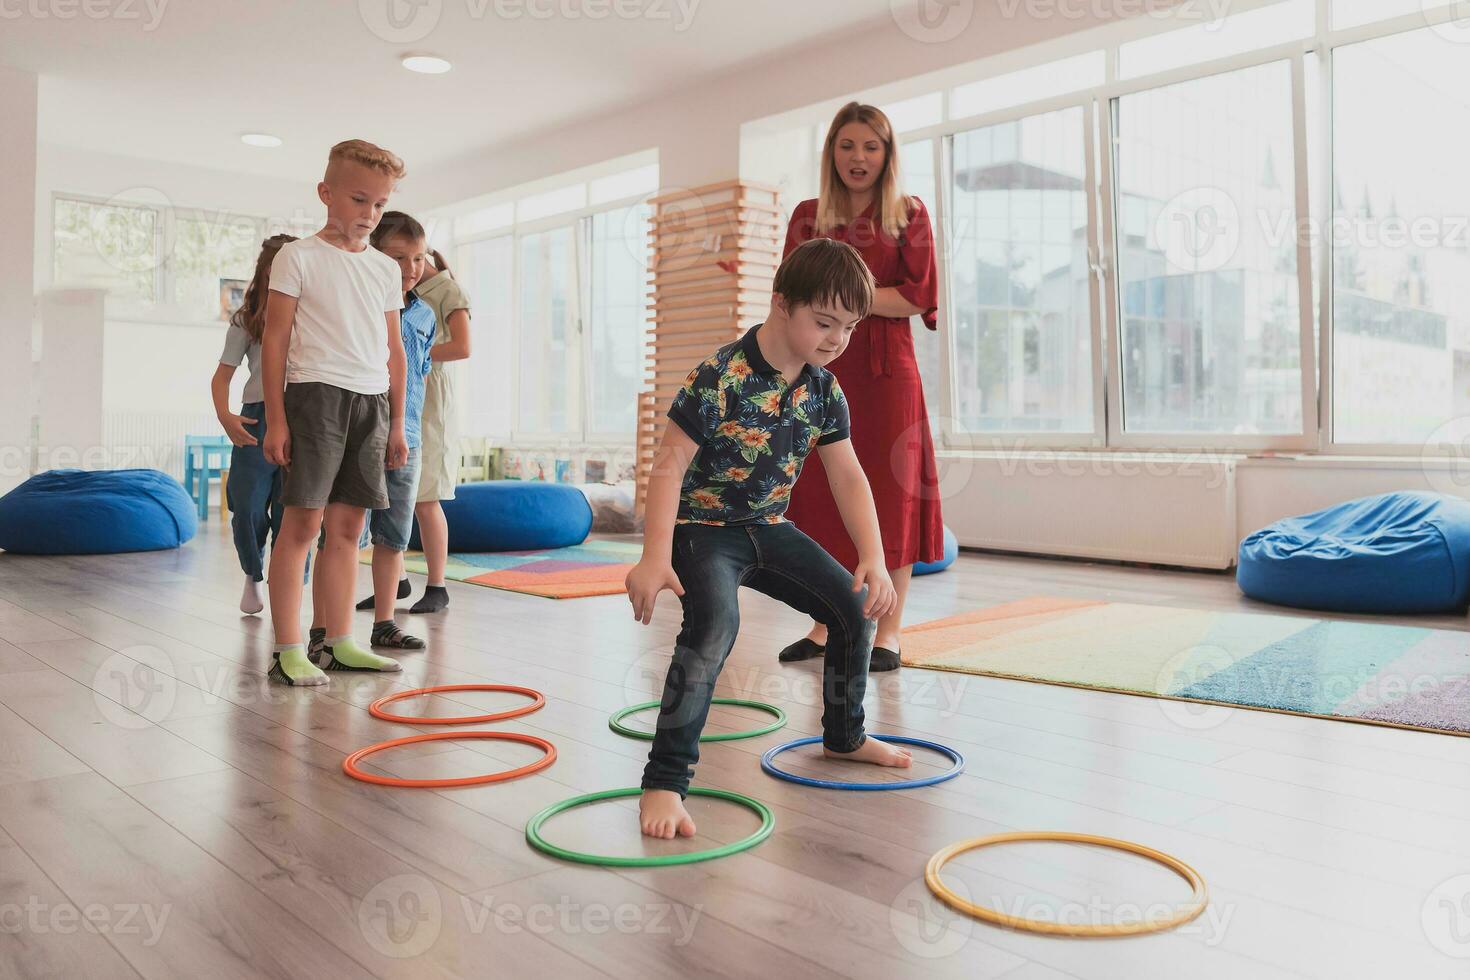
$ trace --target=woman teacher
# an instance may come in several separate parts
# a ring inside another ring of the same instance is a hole
[[[877,285],[871,314],[859,323],[845,352],[827,367],[838,379],[849,404],[853,445],[873,490],[888,567],[898,594],[898,606],[878,623],[870,671],[894,670],[899,666],[900,634],[904,605],[914,563],[938,560],[943,554],[943,531],[935,455],[909,318],[919,316],[927,329],[937,329],[937,277],[933,233],[925,206],[918,198],[902,194],[892,125],[880,109],[854,102],[842,107],[832,122],[824,144],[819,198],[799,203],[790,218],[784,255],[814,236],[847,242],[861,253]],[[793,492],[786,516],[850,570],[857,565],[857,551],[844,527],[819,459],[809,457]],[[782,650],[779,659],[788,663],[824,654],[826,628],[816,623],[808,635]]]

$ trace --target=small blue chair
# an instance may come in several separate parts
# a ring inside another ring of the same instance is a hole
[[[185,442],[183,487],[195,504],[198,520],[203,521],[208,520],[209,504],[209,488],[212,480],[221,479],[222,471],[227,468],[233,446],[227,436],[216,436],[186,435]]]

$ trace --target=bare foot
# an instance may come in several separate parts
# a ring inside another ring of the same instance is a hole
[[[828,631],[826,626],[818,623],[814,623],[811,630],[807,633],[807,638],[820,646],[825,646],[828,639]]]
[[[888,767],[909,768],[912,761],[911,752],[870,736],[855,751],[848,753],[839,753],[824,747],[823,753],[826,758],[863,762]]]
[[[642,834],[657,838],[672,839],[676,836],[692,837],[695,833],[695,825],[684,806],[679,794],[670,790],[645,789],[640,798],[640,821]]]

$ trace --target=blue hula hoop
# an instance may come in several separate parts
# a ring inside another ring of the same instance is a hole
[[[965,766],[965,759],[957,750],[929,741],[901,736],[881,735],[867,736],[891,743],[911,745],[936,751],[951,758],[954,764],[950,770],[933,776],[905,781],[891,782],[856,783],[817,779],[794,774],[776,768],[772,761],[774,757],[788,750],[805,745],[823,742],[822,737],[818,736],[799,739],[771,748],[761,758],[761,768],[769,775],[798,784],[836,790],[871,791],[908,789],[932,785],[951,779],[960,774]]]

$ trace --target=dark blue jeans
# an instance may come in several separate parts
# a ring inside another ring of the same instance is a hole
[[[699,755],[699,737],[705,725],[717,679],[739,631],[738,589],[744,585],[784,602],[829,628],[823,671],[823,745],[840,753],[853,751],[865,741],[863,700],[876,623],[863,616],[864,593],[852,592],[852,574],[795,525],[787,522],[744,526],[677,525],[674,531],[672,565],[684,589],[682,626],[664,686],[657,726],[641,787],[670,790],[686,795]]]
[[[243,404],[239,414],[257,421],[246,426],[248,432],[257,439],[257,446],[233,446],[226,490],[231,516],[233,539],[242,570],[256,581],[264,579],[264,556],[268,535],[272,540],[279,531],[283,509],[280,502],[284,472],[265,458],[263,450],[266,435],[265,406],[263,401]],[[307,570],[309,575],[310,557],[308,553]]]

